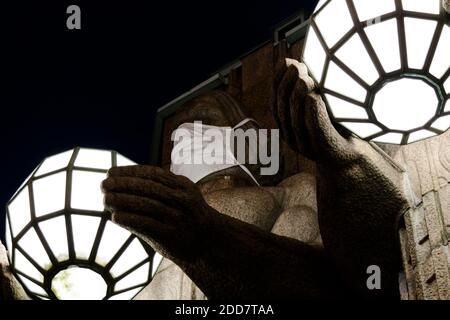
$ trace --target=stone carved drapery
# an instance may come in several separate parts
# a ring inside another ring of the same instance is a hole
[[[417,299],[450,300],[450,249],[449,245],[450,225],[450,132],[439,137],[400,148],[395,153],[393,157],[407,168],[414,193],[418,196],[418,205],[404,215],[404,226],[400,231],[400,235],[404,268],[404,273],[401,278],[400,283],[402,298],[406,300]]]

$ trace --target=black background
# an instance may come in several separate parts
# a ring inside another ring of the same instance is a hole
[[[148,162],[154,114],[158,108],[206,79],[217,70],[271,37],[273,28],[279,23],[304,8],[311,10],[318,0],[290,0],[164,1],[50,1],[37,0],[25,2],[20,0],[10,4],[0,4],[0,40],[1,60],[0,77],[3,81],[0,87],[1,137],[1,160],[0,203],[2,208],[27,176],[46,157],[78,146],[114,149],[137,162],[144,163]],[[72,4],[80,5],[82,30],[67,30],[66,25],[66,8]],[[0,215],[0,235],[3,240],[4,209]]]

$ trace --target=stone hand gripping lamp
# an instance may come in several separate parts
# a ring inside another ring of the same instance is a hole
[[[411,143],[441,134],[450,128],[450,20],[447,12],[448,2],[439,0],[320,0],[312,18],[303,55],[304,61],[321,91],[332,119],[362,139],[376,142],[402,145]]]
[[[47,158],[38,166],[20,188],[7,205],[6,230],[6,237],[10,263],[12,270],[27,292],[29,296],[37,299],[84,300],[124,300],[131,299],[149,283],[161,259],[148,245],[126,230],[112,223],[104,209],[101,183],[106,177],[106,173],[111,167],[132,165],[136,164],[114,151],[109,151],[78,148]]]

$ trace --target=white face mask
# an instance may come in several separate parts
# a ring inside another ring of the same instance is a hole
[[[204,125],[200,122],[183,124],[173,133],[172,138],[174,145],[171,156],[171,172],[175,174],[184,176],[196,183],[211,174],[233,167],[239,166],[259,185],[257,181],[246,167],[237,162],[231,147],[231,142],[233,130],[253,120],[247,119],[239,123],[235,128],[227,127],[220,127]]]

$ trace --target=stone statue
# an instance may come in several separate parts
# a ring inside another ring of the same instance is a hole
[[[246,185],[226,187],[203,196],[201,191],[214,181],[212,177],[196,185],[189,180],[158,168],[143,166],[111,169],[108,179],[103,183],[105,202],[111,211],[113,221],[146,239],[156,250],[179,266],[193,281],[209,299],[237,298],[242,299],[286,299],[360,297],[373,298],[398,298],[398,275],[401,269],[401,258],[397,231],[399,218],[408,208],[408,192],[404,173],[385,153],[371,144],[352,137],[346,131],[338,132],[330,122],[324,103],[317,93],[304,65],[291,61],[279,86],[277,112],[286,138],[298,150],[317,161],[317,201],[318,215],[306,208],[315,206],[314,199],[306,199],[307,189],[299,185],[308,183],[308,177],[295,176],[275,187],[262,188]],[[268,232],[283,220],[291,220],[283,226],[293,225],[303,230],[296,240]],[[382,290],[369,290],[367,286],[367,269],[374,265],[382,268]],[[272,224],[255,226],[259,221],[252,221],[253,225],[237,219],[246,216],[259,216],[265,223],[272,217]],[[239,179],[238,175],[220,173],[226,175]],[[295,189],[302,190],[303,194],[296,194]]]
[[[434,187],[424,188],[419,173],[410,173],[423,165],[398,148],[383,148],[356,138],[344,128],[331,123],[325,106],[304,64],[289,59],[282,67],[277,78],[277,97],[273,112],[286,141],[292,149],[314,161],[317,167],[310,172],[297,174],[282,181],[277,177],[272,177],[272,184],[263,177],[257,177],[262,186],[257,186],[240,168],[232,168],[215,173],[195,184],[188,179],[157,167],[145,166],[112,168],[102,186],[105,194],[105,204],[111,212],[113,221],[138,235],[166,258],[159,270],[175,265],[180,269],[173,273],[185,275],[178,279],[189,287],[191,298],[256,300],[261,299],[295,300],[305,298],[324,299],[360,298],[375,299],[422,298],[450,298],[448,279],[448,264],[440,268],[438,257],[448,255],[448,239],[438,227],[422,232],[424,216],[422,204],[436,203],[434,191],[449,186],[450,178],[443,175]],[[180,123],[196,120],[215,126],[232,126],[245,118],[236,102],[224,92],[213,92],[190,102],[191,112]],[[0,282],[2,299],[27,299],[26,295],[9,270],[5,250],[0,246]],[[137,298],[142,299],[158,297],[157,289],[174,279],[160,274]],[[381,288],[373,290],[367,285],[368,271],[373,265],[381,270]],[[418,292],[402,292],[402,285],[410,287],[412,282]],[[433,272],[428,272],[431,257],[434,262]],[[449,0],[443,0],[444,8],[449,11]],[[450,208],[439,209],[450,217]],[[423,253],[421,245],[428,245],[427,254]],[[257,176],[257,169],[250,167],[250,171]],[[445,218],[442,223],[447,223],[450,232],[450,221]]]
[[[104,182],[105,203],[111,212],[113,221],[139,235],[164,256],[179,266],[209,299],[287,299],[361,297],[372,298],[398,298],[398,275],[401,269],[401,258],[397,231],[399,218],[409,208],[404,173],[386,154],[372,144],[356,139],[343,130],[338,132],[330,122],[325,106],[303,64],[290,60],[282,74],[275,113],[279,120],[285,138],[297,150],[315,160],[317,164],[316,178],[303,174],[294,176],[274,187],[256,187],[243,178],[242,172],[221,172],[195,184],[186,178],[156,167],[142,166],[113,168]],[[374,264],[382,270],[381,290],[369,290],[367,286],[367,269]],[[227,185],[220,181],[227,177]]]

